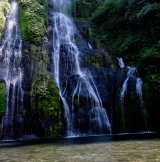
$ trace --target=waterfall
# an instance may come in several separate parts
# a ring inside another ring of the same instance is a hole
[[[143,87],[143,82],[141,78],[137,77],[136,76],[137,71],[136,67],[134,67],[128,66],[127,69],[128,69],[127,76],[122,86],[121,92],[120,97],[121,95],[121,102],[123,102],[124,98],[127,94],[128,88],[128,83],[130,78],[132,77],[136,78],[136,83],[135,87],[136,93],[139,98],[141,105],[142,107],[143,103],[143,89],[142,91]],[[120,68],[124,68],[125,67],[121,65],[124,65],[123,60],[122,58],[122,61],[120,57],[120,59],[117,60],[119,60]]]
[[[122,58],[117,57],[119,67],[122,69],[125,68],[125,64]]]
[[[90,110],[89,114],[90,118],[89,120],[91,127],[94,125],[99,128],[98,129],[101,134],[106,130],[110,131],[111,127],[106,110],[103,108],[101,99],[98,90],[91,74],[88,70],[82,70],[80,63],[80,51],[76,43],[75,36],[78,31],[72,19],[68,15],[69,10],[71,6],[71,0],[52,0],[54,8],[53,14],[53,50],[52,55],[54,67],[54,74],[55,80],[59,89],[60,96],[63,103],[64,109],[64,115],[66,120],[67,126],[67,136],[70,136],[79,134],[74,127],[74,111],[76,108],[74,105],[75,99],[75,95],[81,93],[84,88],[86,93],[89,97],[90,103]],[[74,75],[78,76],[78,80],[76,81],[76,85],[74,90],[72,94],[72,102],[71,107],[66,98],[64,93],[67,93],[63,84],[62,79],[64,77],[67,83],[67,75]],[[64,60],[62,60],[62,54],[67,54],[67,58]],[[65,62],[66,67],[60,63]],[[62,69],[66,72],[62,75]]]
[[[91,51],[93,49],[92,45],[88,42],[88,46]]]
[[[138,96],[140,100],[141,106],[143,106],[143,89],[142,91],[143,86],[143,82],[141,78],[137,78],[136,81],[136,90],[137,96]]]
[[[127,76],[122,86],[121,95],[121,101],[123,102],[124,97],[127,95],[128,87],[128,83],[130,78],[134,76],[137,70],[135,67],[132,67],[128,66],[127,69],[128,69]]]
[[[144,127],[143,129],[148,131],[147,113],[147,112],[144,105],[143,94],[143,82],[141,78],[139,77],[137,77],[137,68],[135,67],[127,66],[127,74],[126,78],[123,83],[120,94],[120,100],[122,105],[124,106],[124,100],[125,96],[129,95],[127,94],[129,90],[128,87],[130,81],[133,80],[135,81],[134,87],[135,89],[135,95],[137,95],[139,106],[142,109],[138,110],[140,111],[143,118],[142,119],[144,123]],[[125,65],[123,61],[124,60],[120,58],[118,59],[119,63],[119,67],[122,69],[125,67],[121,66],[124,64]],[[125,118],[124,116],[122,117],[123,123],[125,123]],[[123,115],[126,110],[124,108],[122,111]]]
[[[9,139],[14,137],[15,135],[15,124],[19,130],[17,131],[20,131],[22,123],[23,92],[22,89],[22,79],[23,75],[21,67],[21,57],[22,57],[21,53],[22,43],[20,35],[18,20],[18,5],[16,1],[17,0],[12,0],[11,3],[11,7],[10,12],[7,17],[6,31],[5,32],[4,38],[0,47],[0,59],[5,68],[5,73],[3,77],[4,82],[5,80],[6,86],[7,95],[6,104],[6,111],[2,122],[3,138],[5,139]]]

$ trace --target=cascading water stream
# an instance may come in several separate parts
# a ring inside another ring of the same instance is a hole
[[[143,82],[141,78],[137,78],[136,81],[136,90],[137,96],[138,96],[140,100],[141,106],[143,106],[143,101],[144,103],[143,98],[143,89],[142,91],[143,86]]]
[[[128,83],[130,78],[134,76],[137,70],[135,67],[131,67],[129,66],[128,65],[127,70],[128,68],[127,77],[124,82],[122,86],[121,95],[121,101],[123,102],[124,97],[127,95],[128,87]]]
[[[120,94],[121,98],[121,102],[123,102],[124,98],[127,94],[128,88],[128,84],[129,80],[131,77],[135,77],[136,79],[136,86],[135,90],[136,88],[136,93],[140,100],[141,106],[143,105],[143,89],[142,91],[143,86],[143,82],[141,78],[137,77],[136,78],[136,74],[137,70],[136,67],[132,67],[128,66],[127,69],[128,69],[127,76],[122,86],[121,95]],[[119,66],[121,69],[125,68],[125,66],[124,62],[122,58],[117,58]]]
[[[2,121],[3,129],[2,127],[3,133],[3,138],[6,139],[12,139],[15,135],[15,126],[16,124],[20,132],[22,121],[22,116],[23,98],[22,83],[22,79],[21,58],[21,49],[22,43],[20,35],[18,20],[18,5],[16,1],[17,0],[12,0],[11,3],[10,13],[8,14],[7,19],[6,29],[5,33],[4,38],[0,47],[0,59],[2,63],[5,67],[5,73],[3,77],[4,82],[5,80],[6,86],[7,95],[6,104],[6,111]]]
[[[144,106],[143,95],[143,82],[141,78],[139,77],[137,77],[137,68],[135,67],[128,66],[126,67],[127,69],[127,74],[126,78],[123,83],[120,94],[120,101],[122,105],[123,109],[121,110],[122,112],[122,116],[123,128],[124,126],[123,130],[125,130],[125,117],[124,115],[126,110],[124,109],[125,107],[125,98],[128,94],[129,90],[129,82],[131,81],[135,81],[135,85],[134,83],[135,88],[135,92],[138,98],[139,107],[142,108],[138,111],[140,111],[143,118],[142,118],[144,121],[144,129],[148,131],[148,127],[147,120],[146,116],[147,114],[146,110]],[[122,58],[117,58],[119,67],[123,70],[125,68],[125,64]]]
[[[120,57],[121,58],[117,57],[119,67],[122,69],[125,68],[125,64],[122,58]]]
[[[75,95],[80,93],[82,89],[82,84],[84,88],[85,87],[86,92],[88,95],[91,102],[90,121],[93,120],[93,115],[96,122],[97,123],[95,123],[99,129],[99,132],[103,133],[104,128],[111,132],[111,128],[109,120],[105,109],[103,108],[101,99],[96,86],[94,82],[91,74],[87,71],[82,70],[80,66],[80,52],[77,45],[76,46],[75,36],[77,32],[77,31],[76,27],[71,18],[67,16],[68,11],[71,6],[71,1],[69,0],[52,0],[54,5],[53,18],[54,23],[53,28],[53,52],[52,54],[54,66],[54,75],[58,88],[59,88],[60,96],[62,100],[64,108],[64,112],[67,125],[67,136],[70,136],[79,134],[74,128],[73,124],[74,120],[74,109],[75,109],[74,105]],[[62,68],[66,68],[66,72],[68,67],[70,67],[69,72],[70,74],[77,75],[79,79],[78,80],[75,88],[72,95],[72,106],[68,106],[70,105],[65,97],[65,89],[62,85],[62,83],[61,79],[63,74],[61,74],[61,70]],[[62,59],[61,61],[62,48],[64,48],[64,46],[69,60],[65,60],[67,63],[67,67],[64,67],[61,64]]]

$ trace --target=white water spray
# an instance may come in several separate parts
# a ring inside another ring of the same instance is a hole
[[[143,105],[143,88],[142,90],[143,86],[143,82],[141,78],[137,77],[136,76],[137,71],[136,67],[132,67],[128,66],[127,69],[128,69],[127,76],[122,86],[121,93],[121,101],[123,104],[124,98],[127,94],[128,88],[128,84],[129,80],[131,77],[135,77],[136,79],[136,86],[135,84],[136,88],[135,86],[136,93],[140,100],[141,105]],[[119,60],[120,67],[123,68],[124,68],[123,64],[124,65],[123,59],[122,61],[121,58],[117,60]]]

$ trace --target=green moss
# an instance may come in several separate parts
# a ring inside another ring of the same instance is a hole
[[[62,111],[61,109],[59,96],[58,89],[55,84],[53,80],[53,79],[48,76],[44,76],[42,75],[34,81],[32,85],[32,89],[33,105],[35,102],[35,106],[36,105],[34,109],[38,109],[36,110],[41,114],[40,116],[44,118],[49,119],[53,121],[52,124],[49,125],[49,129],[46,132],[46,136],[50,136],[55,137],[61,135],[62,123],[61,115]]]
[[[93,54],[91,54],[87,55],[86,60],[86,64],[90,66],[90,65],[98,68],[105,67],[110,67],[113,63],[111,58],[108,54],[107,52],[99,50],[98,52],[98,50]]]
[[[115,0],[117,1],[109,0],[105,0],[103,4],[98,7],[96,11],[92,14],[93,17],[97,17],[101,16],[107,12],[109,12],[113,14],[120,11],[125,6],[127,2],[127,0]]]
[[[159,59],[160,57],[160,52],[159,54],[160,50],[160,44],[156,44],[150,47],[146,47],[141,50],[141,61],[153,59]]]
[[[43,76],[40,77],[42,78],[39,78],[33,82],[32,88],[32,96],[37,97],[39,98],[38,107],[41,110],[46,113],[50,116],[57,116],[57,110],[58,112],[60,107],[59,100],[59,95],[57,87],[55,85],[54,81],[50,78],[46,78]]]
[[[25,41],[29,41],[30,43],[37,44],[41,43],[43,39],[45,34],[46,34],[47,22],[48,18],[47,17],[47,2],[46,0],[42,1],[38,0],[31,1],[33,0],[20,0],[20,5],[21,9],[20,16],[20,24],[22,36]]]
[[[0,1],[0,36],[1,38],[2,33],[4,30],[6,22],[6,17],[8,13],[10,8],[10,4],[9,4],[8,0],[2,0],[4,1]]]
[[[6,104],[5,100],[6,102],[6,91],[5,84],[1,82],[0,83],[0,117],[2,117],[2,115],[3,115],[5,111]]]

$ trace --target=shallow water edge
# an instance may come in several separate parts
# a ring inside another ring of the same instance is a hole
[[[105,143],[117,141],[137,140],[147,140],[156,139],[160,139],[160,133],[156,132],[141,132],[137,133],[126,133],[107,135],[99,135],[81,136],[70,137],[58,138],[24,138],[13,140],[1,140],[0,143],[0,148],[10,147],[14,147],[32,145],[43,144],[47,144],[64,145],[82,144],[99,143]]]
[[[28,146],[10,148],[6,148],[0,149],[0,161],[11,162],[52,162],[94,162],[159,162],[160,160],[160,140],[159,140],[153,139],[155,140],[141,140],[119,141],[106,143],[102,142],[102,143],[79,144],[70,145],[62,144],[61,145],[55,144],[48,144]]]

